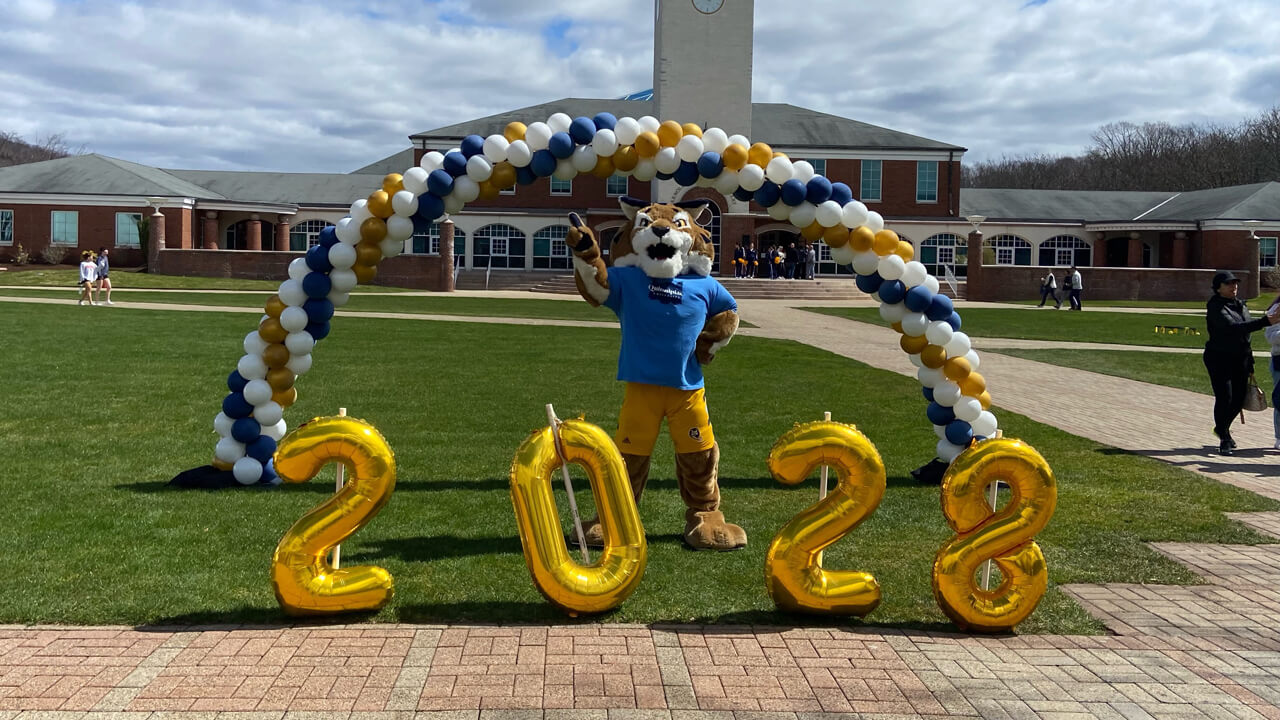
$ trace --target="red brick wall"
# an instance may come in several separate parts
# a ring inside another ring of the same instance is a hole
[[[161,251],[155,271],[163,274],[204,277],[227,277],[284,281],[288,276],[287,267],[292,260],[303,256],[301,252],[185,249],[166,249]],[[443,283],[440,256],[402,255],[380,262],[374,284],[429,290],[441,290]]]
[[[84,250],[96,251],[101,247],[110,248],[112,265],[118,267],[142,265],[143,259],[140,249],[115,246],[115,217],[118,212],[139,213],[146,217],[151,209],[144,207],[99,207],[76,205],[15,205],[3,207],[14,212],[14,246],[0,247],[0,257],[11,260],[16,251],[16,245],[21,244],[34,261],[40,257],[45,248],[50,246],[52,231],[52,211],[78,211],[78,243],[76,247],[67,246],[67,255],[63,263],[78,264],[80,252]],[[178,238],[184,226],[190,226],[190,211],[170,209],[166,224],[166,232],[170,237]]]
[[[1202,267],[1217,269],[1228,269],[1240,274],[1242,270],[1250,273],[1247,277],[1242,275],[1241,291],[1248,297],[1254,297],[1259,293],[1258,270],[1258,242],[1245,231],[1202,231],[1203,241],[1201,245]]]

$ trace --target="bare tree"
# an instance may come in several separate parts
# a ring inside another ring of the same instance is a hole
[[[84,153],[84,146],[72,151],[62,134],[51,134],[36,143],[29,143],[15,133],[0,132],[0,167],[36,162]]]

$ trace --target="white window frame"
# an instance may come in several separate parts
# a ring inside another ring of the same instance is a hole
[[[826,159],[820,158],[804,158],[804,160],[810,164],[814,169],[816,175],[820,175],[826,177]]]
[[[551,175],[549,185],[551,196],[571,196],[573,180],[561,180]],[[556,188],[560,183],[560,189]]]
[[[489,251],[489,256],[508,256],[509,240],[509,235],[502,235],[500,236],[491,236],[489,239],[490,244]]]
[[[51,211],[50,218],[50,244],[65,247],[77,247],[79,244],[78,233],[78,211]],[[61,216],[70,216],[74,221],[72,226],[74,230],[75,238],[72,242],[58,241],[58,220],[63,219],[62,226],[65,231],[66,225],[66,218]]]
[[[938,200],[938,181],[939,165],[938,161],[917,161],[916,204],[937,204]],[[932,168],[932,198],[922,197],[921,188],[921,183],[922,179],[927,179],[927,173],[922,173],[922,171],[931,166]]]
[[[516,186],[511,187],[499,190],[499,195],[503,195],[512,196],[516,194]]]
[[[1280,254],[1280,241],[1274,236],[1258,236],[1259,244],[1259,265],[1260,269],[1272,269],[1277,267],[1278,254]],[[1263,248],[1263,241],[1269,240],[1271,245],[1270,260],[1270,265],[1264,261]]]
[[[608,197],[621,197],[626,195],[628,191],[629,180],[629,176],[615,173],[606,180],[606,193]],[[621,180],[623,188],[621,192],[616,192],[610,188],[610,184],[614,183],[619,180]]]
[[[9,209],[0,208],[0,245],[6,246],[10,246],[14,244],[15,228],[15,214],[13,210]],[[7,228],[8,232],[6,241],[6,233],[3,231]]]
[[[115,247],[141,248],[140,225],[143,217],[141,213],[123,212],[117,212],[115,215]],[[121,233],[121,217],[129,217],[134,242],[122,242]]]
[[[995,265],[1016,265],[1016,250],[1027,250],[1031,256],[1029,266],[1035,261],[1035,249],[1026,238],[1008,233],[1004,233],[995,236],[985,242],[984,246],[994,249]]]
[[[873,202],[881,202],[883,195],[883,160],[862,160],[860,164],[860,181],[859,185],[860,195],[859,200],[864,203]],[[868,182],[867,177],[867,172],[870,167],[875,167],[875,173],[876,195],[873,197],[868,194],[867,189]],[[869,163],[874,163],[874,165],[869,165]]]
[[[327,227],[334,226],[329,221],[317,218],[313,218],[291,225],[290,228],[290,246],[292,243],[292,234],[297,233],[306,235],[306,251],[319,244],[318,235]],[[322,224],[319,230],[314,230],[316,222]]]

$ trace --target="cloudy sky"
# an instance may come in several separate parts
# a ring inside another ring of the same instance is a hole
[[[165,168],[346,172],[407,147],[408,134],[566,96],[615,97],[652,86],[653,0],[216,0],[128,3],[99,0],[0,0],[0,129],[33,140],[60,132],[70,146]],[[894,0],[755,0],[754,101],[795,104],[967,147],[969,161],[1029,153],[1078,154],[1098,126],[1115,121],[1234,124],[1280,103],[1280,0]]]

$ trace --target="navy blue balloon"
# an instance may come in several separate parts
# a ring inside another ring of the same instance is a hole
[[[314,341],[318,342],[329,334],[330,330],[330,323],[326,321],[324,322],[309,322],[304,330],[311,335]]]
[[[535,152],[532,157],[529,167],[537,177],[546,177],[551,175],[555,171],[557,164],[557,159],[549,149],[543,149]]]
[[[878,293],[882,301],[886,303],[893,304],[900,302],[905,298],[906,291],[905,285],[899,280],[885,281],[879,288]]]
[[[256,439],[252,439],[246,446],[246,454],[250,457],[264,464],[272,460],[277,444],[273,438],[265,435],[259,435]]]
[[[419,218],[428,223],[438,218],[444,214],[444,202],[441,196],[434,193],[429,192],[418,196],[418,208],[415,214],[415,218]]]
[[[597,128],[595,122],[591,119],[584,117],[578,117],[573,120],[570,126],[569,135],[576,144],[583,145],[590,143],[593,139]]]
[[[432,193],[443,198],[451,192],[453,188],[453,180],[454,176],[442,169],[437,169],[430,173],[427,180],[428,189]]]
[[[464,157],[469,158],[483,153],[484,138],[476,134],[465,136],[460,145],[460,149]]]
[[[329,254],[328,247],[321,245],[316,245],[308,250],[305,256],[305,260],[307,267],[313,271],[321,273],[326,273],[332,270],[333,266],[329,260]]]
[[[733,191],[734,198],[740,201],[746,202],[752,200],[754,196],[753,192],[740,187]]]
[[[922,387],[922,393],[927,402],[934,402],[934,392],[933,388],[929,387]]]
[[[548,143],[548,149],[555,158],[560,159],[565,159],[571,157],[574,151],[574,141],[568,133],[564,132],[557,132],[552,135]]]
[[[952,327],[953,331],[959,331],[962,326],[961,316],[956,312],[952,312],[950,316],[945,320]]]
[[[754,196],[755,202],[763,207],[770,207],[776,204],[779,200],[781,196],[780,188],[776,184],[766,181],[760,188],[755,191]]]
[[[673,178],[682,186],[691,186],[697,182],[699,175],[698,164],[693,162],[682,161],[677,169],[673,174]]]
[[[222,406],[222,410],[224,414],[233,419],[249,417],[253,411],[253,407],[244,397],[242,393],[237,391],[229,394],[225,397]]]
[[[867,275],[857,275],[855,282],[859,290],[869,294],[877,292],[884,282],[878,272],[873,272]]]
[[[659,171],[654,175],[660,180],[670,180],[674,177],[674,173],[667,173]]]
[[[269,459],[263,466],[262,475],[259,481],[260,485],[277,485],[281,482],[277,474],[274,469],[273,459]]]
[[[233,393],[238,393],[242,392],[248,381],[239,374],[238,370],[233,370],[229,375],[227,379],[227,385],[229,390]]]
[[[923,313],[928,309],[932,300],[933,294],[926,286],[916,286],[908,290],[904,299],[904,304],[910,312]]]
[[[781,187],[781,199],[783,203],[789,206],[796,206],[804,202],[806,195],[806,188],[805,184],[798,180],[793,178],[784,182]]]
[[[336,226],[332,225],[328,225],[320,231],[317,238],[319,245],[327,248],[339,242],[336,232]]]
[[[945,433],[947,440],[952,443],[959,446],[968,446],[974,436],[970,423],[960,420],[954,420],[947,425]]]
[[[332,288],[331,282],[329,276],[321,272],[312,272],[303,277],[302,286],[304,291],[309,298],[326,298]]]
[[[846,184],[841,182],[832,183],[830,200],[834,201],[841,205],[842,207],[853,199],[853,194],[850,187]]]
[[[833,189],[832,184],[828,179],[821,175],[817,175],[809,180],[806,186],[806,200],[815,205],[822,203],[831,198]]]
[[[947,319],[954,312],[954,307],[950,298],[941,294],[933,296],[926,314],[930,320],[939,321]]]
[[[304,302],[302,306],[306,312],[311,323],[317,323],[326,322],[334,315],[334,307],[331,301],[326,298],[311,298]]]
[[[931,422],[935,425],[945,426],[955,420],[954,411],[950,408],[939,404],[935,401],[931,401],[926,410],[926,414]]]
[[[522,185],[529,185],[536,181],[538,177],[529,166],[516,168],[516,176],[517,184]]]
[[[595,115],[593,119],[593,123],[597,129],[614,129],[617,123],[617,119],[613,114],[606,112],[602,112]]]
[[[250,443],[260,436],[261,432],[261,427],[257,420],[250,417],[243,417],[235,420],[232,426],[231,435],[236,441],[243,443]]]
[[[442,169],[454,177],[457,177],[466,174],[467,157],[460,152],[452,151],[445,155]]]
[[[697,168],[700,175],[707,178],[715,178],[719,176],[723,173],[724,167],[722,158],[720,154],[712,151],[706,151],[700,157],[697,162]]]

